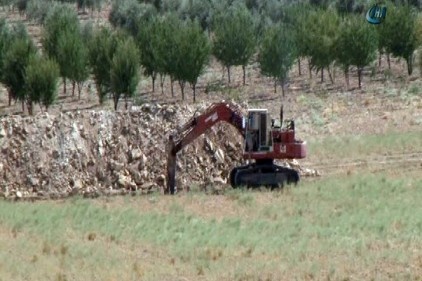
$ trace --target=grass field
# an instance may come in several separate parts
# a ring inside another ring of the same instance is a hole
[[[404,172],[402,175],[367,174],[338,177],[327,177],[315,182],[308,182],[276,192],[239,190],[228,190],[222,195],[207,195],[197,192],[171,197],[155,194],[144,196],[91,199],[75,198],[71,200],[28,203],[0,201],[0,280],[314,280],[422,280],[422,177]]]
[[[342,170],[342,164],[351,172],[328,174],[315,180],[305,180],[297,186],[274,192],[263,190],[227,190],[221,195],[208,195],[196,190],[173,197],[167,197],[157,194],[143,196],[104,198],[90,200],[77,197],[64,201],[14,202],[0,201],[0,280],[231,280],[422,280],[422,178],[419,149],[422,144],[418,133],[408,132],[384,135],[367,135],[310,139],[311,156],[309,162],[319,160],[321,168]],[[365,165],[351,165],[357,161],[367,161]],[[387,169],[379,169],[383,161],[387,163]]]

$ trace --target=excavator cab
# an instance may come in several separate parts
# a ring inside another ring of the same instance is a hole
[[[269,129],[272,127],[273,123],[269,117],[267,109],[249,109],[246,121],[245,128],[245,151],[249,152],[270,151],[272,147],[272,140]]]

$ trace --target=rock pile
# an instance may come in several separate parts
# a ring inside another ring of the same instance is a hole
[[[200,112],[204,105],[200,108],[186,105],[168,105],[146,104],[126,112],[94,111],[84,111],[61,113],[55,116],[45,113],[32,117],[13,116],[3,117],[0,121],[0,195],[4,197],[57,198],[78,194],[93,196],[101,194],[119,194],[133,191],[146,192],[161,190],[165,185],[166,145],[169,133],[181,126],[196,112]],[[241,154],[242,149],[241,138],[233,127],[226,124],[218,124],[183,150],[178,157],[177,168],[178,187],[187,188],[193,185],[203,186],[210,183],[225,184],[231,168],[242,163]]]

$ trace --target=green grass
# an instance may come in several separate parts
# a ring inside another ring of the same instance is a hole
[[[309,157],[325,161],[328,159],[361,158],[367,158],[372,155],[373,156],[392,155],[401,153],[418,152],[422,152],[422,138],[420,132],[405,132],[401,133],[391,133],[383,135],[360,135],[334,136],[319,138],[311,138],[308,140],[309,152]]]
[[[232,190],[223,195],[211,196],[200,193],[192,193],[169,198],[159,195],[92,200],[76,199],[60,202],[0,202],[0,280],[141,280],[194,280],[289,280],[296,279],[373,280],[416,280],[421,274],[422,234],[422,180],[406,176],[393,178],[382,175],[369,175],[339,178],[327,178],[317,182],[302,183],[298,188],[288,188],[279,192]]]

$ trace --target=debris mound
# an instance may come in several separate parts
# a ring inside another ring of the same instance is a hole
[[[166,145],[169,134],[180,127],[189,119],[208,106],[204,104],[198,106],[170,104],[166,105],[152,104],[145,104],[124,112],[104,111],[80,111],[60,113],[56,115],[42,113],[32,117],[18,116],[8,116],[0,119],[0,196],[8,198],[61,198],[79,194],[85,196],[124,194],[134,192],[146,193],[163,189],[165,185]],[[242,139],[235,129],[224,123],[214,127],[187,147],[178,155],[177,170],[178,186],[187,189],[195,185],[200,186],[212,183],[225,184],[230,170],[241,163]],[[295,162],[294,167],[300,170],[300,166]]]

